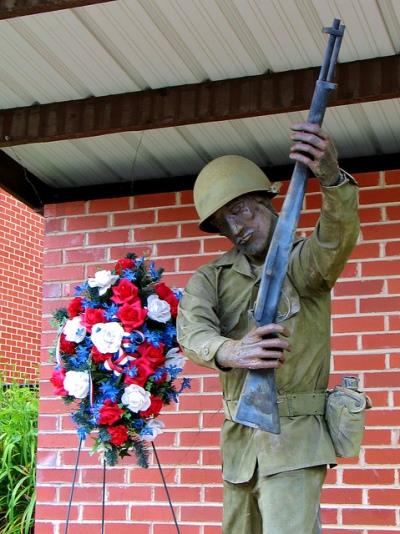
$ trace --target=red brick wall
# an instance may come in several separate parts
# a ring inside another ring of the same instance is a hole
[[[335,289],[333,307],[333,345],[334,355],[332,384],[336,384],[344,373],[357,373],[376,406],[368,414],[365,442],[360,459],[341,460],[338,467],[329,472],[323,496],[324,533],[383,534],[399,529],[400,394],[400,282],[400,172],[359,174],[362,227],[360,242]],[[47,206],[45,214],[47,223],[44,282],[44,312],[46,317],[71,294],[74,284],[93,274],[97,266],[110,265],[128,251],[150,251],[155,261],[166,268],[166,283],[183,287],[194,268],[219,254],[227,245],[225,239],[198,233],[191,192],[183,192]],[[222,417],[217,374],[188,363],[185,374],[192,377],[192,391],[182,396],[179,411],[172,406],[162,417],[168,429],[156,442],[183,534],[215,534],[219,532],[222,513],[220,461],[218,447]],[[37,534],[60,533],[64,521],[75,459],[76,435],[62,402],[54,398],[48,380],[52,368],[47,363],[47,348],[54,340],[54,333],[47,324],[43,335],[38,483]],[[175,532],[158,470],[154,465],[146,471],[136,468],[133,459],[126,459],[108,472],[106,520],[109,531],[114,525],[120,533],[169,534]],[[101,514],[101,474],[97,457],[90,457],[85,450],[72,512],[72,533],[98,534]],[[301,225],[307,232],[317,219],[320,197],[316,184],[311,182]]]
[[[43,222],[43,217],[34,212],[25,205],[4,191],[0,189],[0,374],[5,383],[15,380],[22,382],[37,382],[39,373],[38,368],[40,360],[40,335],[42,328],[41,308],[42,298]]]

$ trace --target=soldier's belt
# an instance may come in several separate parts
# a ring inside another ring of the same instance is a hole
[[[278,395],[277,399],[279,416],[284,417],[291,417],[307,415],[324,415],[325,411],[326,393],[299,393]],[[232,421],[235,413],[238,401],[223,399],[224,410],[225,418]]]

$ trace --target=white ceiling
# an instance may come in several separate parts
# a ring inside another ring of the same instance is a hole
[[[396,54],[400,52],[400,0],[118,0],[86,7],[28,16],[0,21],[0,108],[9,108],[192,83],[303,68],[320,64],[326,40],[320,28],[331,24],[334,17],[340,18],[347,27],[339,59],[343,62]],[[195,174],[209,159],[225,153],[237,153],[249,156],[260,164],[288,164],[288,125],[306,115],[296,113],[137,132],[130,132],[83,139],[17,146],[3,150],[50,185],[61,187],[125,181],[134,179]],[[336,140],[341,157],[347,157],[396,152],[399,146],[400,100],[380,102],[330,108],[326,115],[325,126]]]

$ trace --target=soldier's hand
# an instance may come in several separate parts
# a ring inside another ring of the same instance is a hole
[[[292,160],[306,164],[323,186],[328,186],[335,183],[339,175],[339,168],[336,149],[331,139],[326,133],[322,131],[319,125],[308,123],[300,123],[291,126],[292,131],[291,138],[294,142],[291,148],[291,152],[289,156]]]
[[[236,341],[232,340],[224,343],[218,351],[216,356],[218,364],[224,368],[239,368],[256,369],[277,368],[281,367],[285,360],[284,351],[291,351],[288,341],[284,338],[289,336],[289,330],[285,326],[278,324],[270,324],[263,326],[254,328],[240,340]]]

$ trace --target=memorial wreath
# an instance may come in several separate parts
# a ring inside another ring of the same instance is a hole
[[[71,413],[82,441],[93,431],[97,431],[93,451],[103,451],[108,465],[115,465],[119,459],[135,451],[139,466],[148,467],[148,454],[147,443],[152,441],[163,431],[164,425],[158,418],[163,406],[178,401],[179,394],[191,384],[187,378],[177,380],[182,371],[185,360],[176,339],[176,316],[181,292],[169,288],[161,279],[163,268],[157,269],[154,263],[132,253],[116,262],[113,270],[100,270],[76,289],[75,297],[70,301],[68,307],[59,309],[53,314],[58,330],[57,344],[54,349],[55,367],[51,379],[56,394],[60,395],[66,404],[76,402],[77,409]]]

